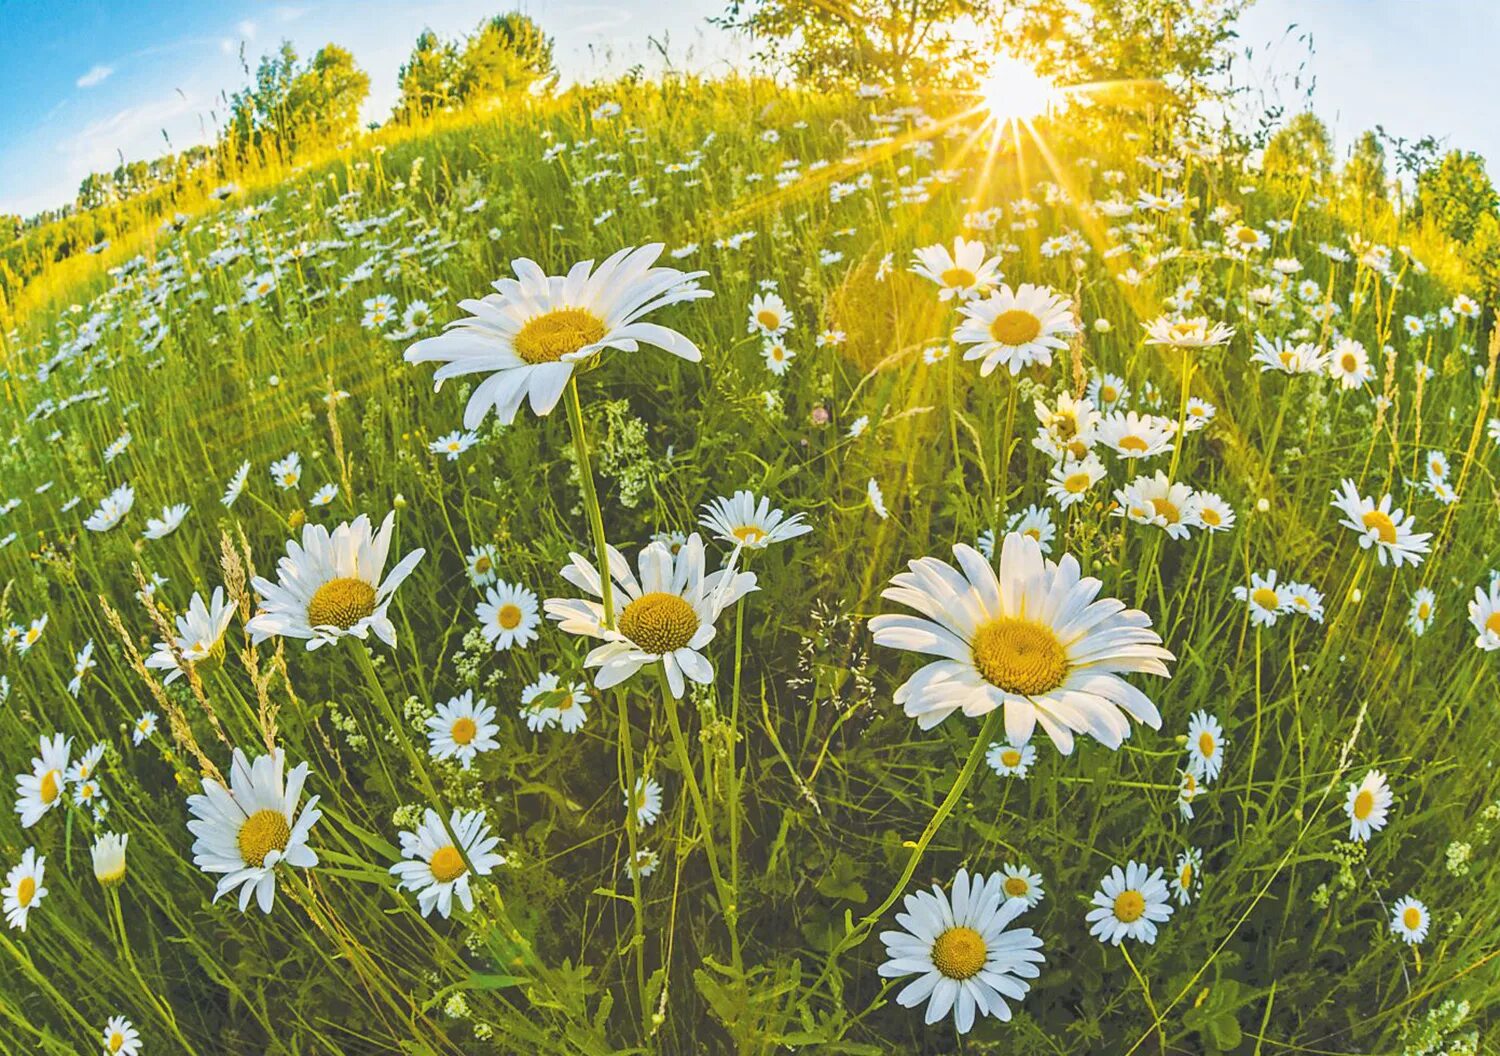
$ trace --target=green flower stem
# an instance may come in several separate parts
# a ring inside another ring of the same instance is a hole
[[[628,867],[632,882],[633,944],[635,948],[635,972],[641,1018],[641,1035],[643,1039],[650,1035],[650,1014],[645,967],[645,939],[641,880],[637,865],[639,838],[639,824],[635,807],[635,789],[636,783],[630,725],[625,692],[617,688],[613,694],[617,703],[618,772],[626,806],[625,827],[630,855]]]
[[[577,390],[576,374],[570,377],[566,391],[567,412],[585,504],[589,517],[595,548],[597,565],[600,578],[605,628],[612,628],[615,623],[612,582],[608,554],[608,547],[601,510],[592,474],[581,406]]]

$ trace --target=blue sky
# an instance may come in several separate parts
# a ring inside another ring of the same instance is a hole
[[[395,73],[424,25],[450,38],[470,30],[483,16],[506,8],[505,0],[335,0],[292,2],[149,0],[0,0],[0,211],[26,214],[71,200],[83,175],[167,150],[164,129],[175,150],[213,137],[213,113],[224,114],[224,96],[245,82],[239,55],[242,45],[250,64],[285,37],[306,55],[330,39],[350,49],[373,80],[366,118],[384,119],[396,96]],[[1256,46],[1255,73],[1267,85],[1308,57],[1300,34],[1311,33],[1317,89],[1313,105],[1332,125],[1341,150],[1361,130],[1379,122],[1396,135],[1446,135],[1451,143],[1500,160],[1500,125],[1490,106],[1500,95],[1500,66],[1491,51],[1500,34],[1500,0],[1260,0],[1241,23],[1242,44]],[[718,0],[530,0],[522,5],[556,40],[558,61],[567,80],[617,72],[635,62],[659,65],[646,37],[667,34],[677,64],[698,68],[743,58],[748,50],[703,21],[723,8]],[[1295,110],[1302,102],[1288,90],[1280,100]]]

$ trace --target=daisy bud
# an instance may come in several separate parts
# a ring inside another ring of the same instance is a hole
[[[124,881],[126,873],[126,849],[129,834],[123,835],[107,832],[100,835],[91,848],[91,855],[94,873],[97,881],[105,888],[115,887]]]

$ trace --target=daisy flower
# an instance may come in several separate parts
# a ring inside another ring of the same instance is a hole
[[[888,519],[889,513],[882,489],[873,477],[868,480],[866,488],[866,498],[871,508],[880,519]]]
[[[1115,411],[1101,419],[1096,432],[1098,441],[1113,450],[1120,456],[1127,459],[1145,459],[1172,451],[1175,424],[1153,415],[1139,415],[1136,411],[1125,412]]]
[[[1367,842],[1373,833],[1385,827],[1393,798],[1384,774],[1378,770],[1370,770],[1360,783],[1350,783],[1346,799],[1345,809],[1350,819],[1350,841]]]
[[[1034,403],[1034,411],[1039,423],[1038,435],[1033,441],[1033,446],[1042,451],[1055,461],[1067,458],[1077,460],[1085,458],[1094,442],[1096,428],[1101,416],[1089,399],[1075,399],[1066,391],[1059,395],[1055,407],[1050,407],[1039,398]]]
[[[340,525],[331,533],[322,525],[304,525],[301,544],[289,540],[286,554],[278,563],[278,583],[257,576],[251,583],[262,599],[259,611],[245,624],[255,644],[275,635],[305,639],[309,651],[349,635],[364,640],[371,631],[388,646],[395,646],[395,628],[387,614],[394,592],[426,552],[420,548],[410,552],[382,579],[393,531],[394,513],[387,514],[378,531],[373,531],[367,514]]]
[[[279,749],[250,761],[238,747],[232,755],[229,789],[209,777],[202,780],[203,793],[189,796],[186,803],[193,818],[186,827],[196,837],[192,850],[195,864],[206,873],[221,874],[213,900],[239,887],[239,909],[244,913],[254,895],[263,914],[271,912],[274,900],[276,867],[281,864],[306,869],[318,865],[318,854],[306,843],[310,830],[321,816],[314,794],[298,813],[297,806],[309,769],[305,761],[286,774],[284,750]]]
[[[1500,579],[1492,578],[1488,593],[1482,587],[1476,587],[1474,599],[1469,602],[1468,607],[1469,620],[1477,633],[1475,644],[1476,648],[1489,652],[1500,649]]]
[[[1181,773],[1178,798],[1178,804],[1181,817],[1184,821],[1192,820],[1194,816],[1193,804],[1201,791],[1201,787],[1195,774],[1190,770],[1186,770]]]
[[[476,612],[484,638],[498,651],[508,650],[514,646],[524,646],[538,638],[536,629],[539,623],[537,594],[522,586],[499,581],[487,589],[484,600],[477,605]]]
[[[986,291],[1000,280],[1000,256],[986,258],[984,243],[956,236],[951,251],[941,243],[915,249],[910,271],[939,285],[939,301],[955,299],[965,301]]]
[[[146,711],[135,722],[132,733],[133,745],[138,746],[156,732],[158,717],[154,711]]]
[[[1102,881],[1092,900],[1095,907],[1086,916],[1092,934],[1100,940],[1118,946],[1126,938],[1153,944],[1159,925],[1169,919],[1173,910],[1161,867],[1150,873],[1145,865],[1132,860],[1123,871],[1117,865]]]
[[[1081,461],[1065,460],[1054,464],[1049,473],[1047,495],[1065,509],[1083,501],[1091,488],[1106,475],[1105,467],[1096,455],[1090,453]]]
[[[93,513],[85,520],[84,527],[94,532],[105,532],[117,526],[129,512],[134,503],[134,490],[128,485],[121,485],[105,498],[100,503]]]
[[[1435,605],[1435,593],[1429,589],[1424,587],[1413,592],[1407,623],[1414,634],[1419,637],[1424,634],[1432,621]]]
[[[148,518],[144,532],[143,537],[150,540],[160,539],[170,534],[180,526],[190,509],[189,504],[179,504],[172,506],[164,507],[158,518]]]
[[[547,276],[535,262],[523,258],[512,262],[516,278],[498,280],[491,295],[459,303],[471,316],[451,323],[443,334],[414,343],[403,355],[407,362],[437,362],[435,386],[450,378],[474,374],[487,375],[473,390],[463,414],[463,428],[474,429],[492,408],[502,423],[511,423],[524,399],[538,416],[551,413],[577,366],[609,348],[634,353],[645,342],[693,363],[702,359],[698,347],[685,336],[659,324],[642,321],[644,316],[661,307],[713,295],[696,283],[707,274],[653,266],[663,249],[661,243],[642,247],[621,249],[595,268],[593,260],[579,262],[564,276]]]
[[[1036,752],[1035,746],[1029,743],[1018,746],[1003,742],[991,742],[985,759],[997,775],[1024,779],[1035,762]]]
[[[1290,375],[1322,372],[1328,363],[1328,354],[1319,350],[1314,344],[1305,342],[1300,343],[1288,342],[1282,338],[1268,339],[1261,333],[1255,336],[1255,350],[1251,357],[1251,362],[1259,364],[1262,372],[1277,371]]]
[[[1286,588],[1288,599],[1287,611],[1305,616],[1317,622],[1322,622],[1324,615],[1324,598],[1320,591],[1308,583],[1289,583]]]
[[[115,1016],[109,1019],[103,1032],[102,1040],[104,1056],[140,1056],[142,1045],[139,1033],[127,1017]]]
[[[1007,863],[1002,870],[1003,879],[1002,892],[1007,899],[1023,901],[1025,909],[1033,908],[1044,898],[1044,884],[1042,876],[1026,867]]]
[[[285,457],[271,464],[269,471],[273,481],[281,490],[290,490],[296,488],[300,482],[302,474],[300,455],[296,452],[292,452]]]
[[[1193,489],[1181,481],[1173,482],[1161,470],[1152,477],[1139,476],[1114,492],[1117,505],[1113,516],[1125,517],[1135,522],[1160,528],[1171,538],[1179,540],[1188,539],[1191,528],[1197,525],[1197,502]]]
[[[647,826],[655,823],[659,817],[663,803],[663,788],[655,779],[639,776],[636,781],[633,794],[625,798],[626,807],[633,810],[638,826]]]
[[[1015,513],[1006,522],[1006,533],[1017,533],[1028,536],[1037,541],[1043,555],[1050,555],[1056,532],[1050,509],[1033,504]],[[984,546],[980,547],[988,559],[993,557],[994,532],[989,532],[989,544],[987,552]]]
[[[1206,317],[1187,318],[1174,320],[1164,315],[1151,322],[1143,324],[1147,332],[1145,344],[1163,346],[1180,349],[1202,349],[1226,345],[1234,334],[1234,329],[1222,323],[1210,323]]]
[[[715,634],[715,622],[722,610],[756,588],[756,575],[728,568],[705,575],[702,537],[694,532],[676,555],[661,543],[651,542],[638,554],[639,580],[624,557],[611,546],[608,552],[615,610],[615,626],[606,628],[603,604],[591,598],[603,598],[599,571],[577,552],[560,574],[570,583],[592,596],[588,599],[551,598],[544,603],[545,614],[569,633],[603,640],[585,659],[585,666],[600,668],[594,680],[597,688],[606,689],[624,682],[646,665],[661,662],[670,692],[680,700],[685,690],[685,679],[708,685],[713,679],[713,666],[702,651]]]
[[[811,526],[804,523],[802,514],[785,515],[780,509],[772,509],[768,498],[762,497],[758,503],[754,494],[747,490],[739,490],[730,498],[718,497],[703,505],[699,524],[706,531],[713,533],[715,538],[741,548],[755,550],[764,549],[772,544],[798,537],[812,531]]]
[[[954,342],[968,346],[963,357],[965,361],[980,360],[980,375],[985,378],[999,366],[1006,366],[1013,377],[1032,364],[1051,365],[1052,351],[1067,348],[1067,338],[1077,333],[1070,299],[1046,287],[1023,284],[1013,292],[1010,286],[1003,284],[982,301],[968,301],[960,308],[965,318],[954,332]]]
[[[566,733],[574,733],[586,722],[587,714],[583,706],[591,700],[583,683],[562,684],[558,675],[548,672],[541,675],[524,689],[521,698],[521,714],[533,733],[557,724]]]
[[[915,609],[921,616],[879,615],[869,623],[879,645],[938,656],[897,689],[894,700],[926,730],[957,710],[973,718],[1003,706],[1007,739],[1014,745],[1026,744],[1038,722],[1065,755],[1071,752],[1075,733],[1086,733],[1115,749],[1131,732],[1127,715],[1158,729],[1161,715],[1148,697],[1119,676],[1127,672],[1171,675],[1166,663],[1174,659],[1150,626],[1150,617],[1113,599],[1096,599],[1102,582],[1081,575],[1077,559],[1065,554],[1057,564],[1043,557],[1036,539],[1012,533],[1003,540],[998,573],[974,548],[958,543],[953,550],[959,569],[931,556],[911,561],[908,572],[897,574],[882,596]]]
[[[126,850],[128,842],[128,834],[123,835],[110,832],[101,833],[91,846],[90,852],[94,874],[98,883],[105,887],[112,887],[123,881],[126,873]]]
[[[169,684],[185,673],[173,652],[173,647],[188,665],[201,665],[208,661],[217,662],[224,654],[223,637],[236,611],[235,603],[225,599],[222,587],[216,587],[208,603],[197,591],[192,595],[187,611],[176,619],[177,635],[170,644],[166,641],[157,641],[153,654],[144,661],[149,668],[168,671],[163,681]]]
[[[785,374],[796,353],[788,347],[781,338],[773,338],[766,341],[762,349],[762,355],[768,370],[775,376],[781,376]]]
[[[641,848],[636,851],[634,858],[627,866],[631,876],[643,878],[652,875],[659,864],[660,858],[658,852],[653,849]]]
[[[1388,561],[1399,568],[1403,563],[1420,564],[1423,555],[1428,552],[1431,533],[1417,533],[1413,531],[1415,518],[1398,508],[1393,510],[1391,495],[1384,494],[1377,505],[1372,498],[1361,496],[1352,480],[1345,478],[1333,495],[1332,505],[1345,515],[1341,523],[1359,534],[1361,549],[1375,547],[1378,560],[1383,567]]]
[[[460,455],[478,443],[478,435],[471,431],[455,430],[429,443],[429,451],[434,454],[445,455],[449,461],[456,461]]]
[[[490,835],[484,812],[454,809],[447,828],[438,813],[428,807],[421,824],[415,831],[400,831],[399,836],[403,860],[390,867],[390,873],[399,879],[398,888],[416,892],[421,915],[426,918],[435,907],[443,918],[449,918],[455,896],[467,912],[473,909],[470,875],[486,876],[505,861],[504,856],[493,852],[500,841],[499,837]]]
[[[3,896],[3,906],[8,926],[25,932],[29,914],[49,892],[43,885],[46,856],[38,856],[34,848],[27,848],[18,863],[8,871]]]
[[[499,742],[494,738],[500,727],[494,721],[496,709],[486,704],[483,698],[475,701],[470,689],[444,703],[437,705],[435,715],[426,719],[430,755],[437,759],[457,758],[463,769],[467,770],[478,753],[499,748]]]
[[[756,333],[769,338],[779,338],[787,331],[794,328],[793,316],[783,300],[776,292],[766,292],[755,296],[752,300],[749,309],[748,333]]]
[[[1262,573],[1252,573],[1250,586],[1238,585],[1232,590],[1235,598],[1247,603],[1252,624],[1258,627],[1265,627],[1273,625],[1281,613],[1286,612],[1291,601],[1287,585],[1277,585],[1278,574],[1275,569]]]
[[[328,483],[319,488],[308,500],[310,507],[321,507],[330,504],[338,494],[338,484]]]
[[[1424,903],[1410,896],[1405,896],[1393,904],[1390,930],[1408,944],[1415,945],[1425,941],[1430,925],[1430,914]]]
[[[1129,398],[1130,392],[1123,379],[1115,375],[1106,373],[1092,377],[1087,390],[1088,399],[1101,411],[1111,410],[1118,404]]]
[[[1041,939],[1028,928],[1010,930],[1009,925],[1026,907],[1022,900],[1003,897],[1004,877],[999,873],[973,878],[962,867],[955,877],[950,895],[938,887],[904,896],[905,912],[895,915],[900,929],[881,932],[888,959],[878,969],[882,979],[917,975],[897,995],[897,1003],[909,1009],[926,1002],[925,1022],[932,1025],[951,1012],[960,1035],[971,1030],[977,1013],[1008,1021],[1012,1014],[1008,1001],[1023,1000],[1044,959]]]
[[[1217,493],[1202,491],[1195,492],[1197,519],[1201,528],[1210,533],[1228,531],[1234,526],[1236,517],[1233,508]]]
[[[1338,381],[1343,390],[1354,390],[1360,388],[1375,378],[1375,372],[1366,349],[1361,343],[1352,339],[1346,338],[1337,342],[1332,349],[1327,368],[1330,377]]]
[[[1176,873],[1170,885],[1180,905],[1188,905],[1194,894],[1201,890],[1202,851],[1195,847],[1190,847],[1178,855],[1176,866]]]
[[[42,737],[39,742],[39,753],[32,761],[30,774],[19,774],[16,778],[17,798],[15,809],[19,815],[22,828],[32,828],[47,812],[62,804],[72,740],[59,733],[50,738]]]
[[[1200,709],[1191,716],[1187,734],[1187,749],[1189,757],[1189,770],[1204,783],[1211,783],[1219,776],[1223,763],[1226,741],[1219,719]]]
[[[471,548],[467,558],[467,569],[471,584],[477,588],[496,582],[497,574],[496,569],[497,555],[493,544],[485,544]]]

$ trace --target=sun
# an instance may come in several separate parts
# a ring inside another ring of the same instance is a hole
[[[1019,59],[1008,55],[997,55],[991,62],[988,75],[978,90],[984,106],[996,122],[1003,125],[1012,121],[1025,122],[1047,113],[1060,99],[1060,92],[1054,84]]]

